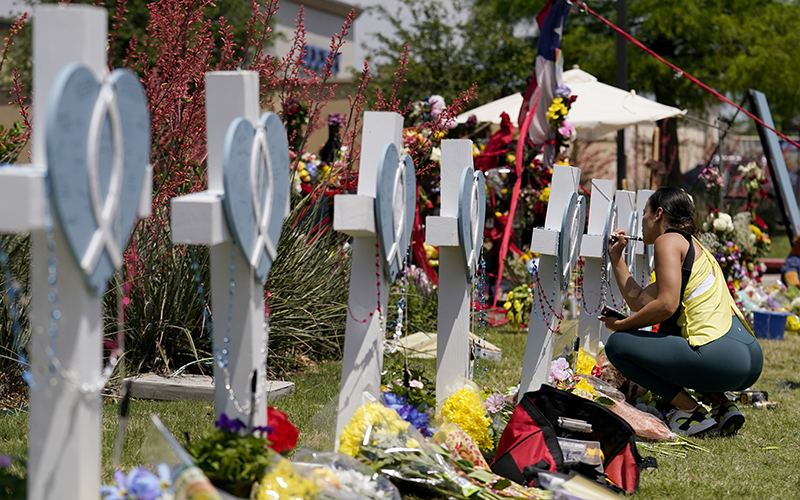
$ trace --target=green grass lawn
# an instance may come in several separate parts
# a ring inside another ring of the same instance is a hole
[[[800,498],[800,448],[800,334],[787,333],[784,341],[761,341],[765,356],[765,369],[755,388],[769,391],[771,400],[779,402],[776,410],[743,409],[747,422],[737,437],[727,439],[703,439],[698,441],[707,451],[689,450],[686,457],[678,458],[656,454],[660,467],[644,471],[636,497],[640,499]],[[330,362],[309,368],[293,377],[296,386],[294,394],[273,403],[277,408],[287,413],[301,430],[300,445],[323,449],[332,447],[341,363]],[[130,423],[122,461],[123,470],[144,462],[149,450],[147,435],[151,432],[148,415],[156,413],[181,442],[185,441],[184,432],[196,437],[213,425],[213,405],[207,402],[157,402],[136,400],[131,403]],[[487,372],[476,383],[502,389],[519,382],[526,334],[506,328],[488,330],[487,339],[503,349],[503,361],[489,363]],[[23,411],[0,413],[0,454],[25,455],[27,437],[27,414]],[[114,468],[111,460],[119,402],[109,398],[103,403],[103,479],[109,481]],[[435,379],[435,360],[416,361],[412,364],[423,364],[430,379]]]

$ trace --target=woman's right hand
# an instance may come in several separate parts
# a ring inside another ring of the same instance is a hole
[[[620,259],[628,241],[626,237],[627,235],[626,231],[622,229],[617,229],[609,235],[609,244],[608,249],[610,258],[614,261],[616,261]]]

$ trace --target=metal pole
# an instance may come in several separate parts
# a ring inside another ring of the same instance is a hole
[[[618,87],[624,90],[628,90],[627,71],[627,41],[622,35],[618,34],[616,42],[616,82]],[[621,129],[617,131],[617,185],[618,189],[625,189],[627,183],[625,180],[627,176],[627,160],[625,150],[625,129]],[[627,32],[628,27],[627,18],[627,0],[617,0],[617,26],[622,30]]]

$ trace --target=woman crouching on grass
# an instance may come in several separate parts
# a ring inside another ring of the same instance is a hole
[[[667,416],[668,426],[678,434],[696,436],[704,434],[734,435],[744,423],[744,417],[735,405],[724,396],[724,391],[744,390],[752,385],[760,375],[764,363],[761,348],[734,302],[717,261],[694,237],[698,229],[694,220],[694,206],[688,195],[678,188],[663,187],[650,196],[642,215],[643,243],[654,245],[655,282],[644,288],[637,284],[621,256],[627,242],[625,230],[617,230],[610,238],[609,255],[619,287],[633,314],[625,319],[600,317],[613,332],[604,348],[608,359],[627,378],[659,395],[675,407]],[[684,388],[691,388],[709,397],[713,408],[709,413]],[[640,329],[660,323],[657,333]]]

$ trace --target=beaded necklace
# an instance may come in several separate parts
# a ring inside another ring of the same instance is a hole
[[[388,333],[389,329],[394,328],[393,338],[389,339],[385,339],[385,348],[386,352],[391,353],[397,352],[399,341],[402,335],[405,324],[404,319],[406,304],[406,294],[408,278],[408,262],[409,254],[407,250],[404,258],[403,267],[398,273],[401,289],[401,295],[397,303],[397,319],[391,324],[387,325],[386,332]]]
[[[233,307],[235,288],[236,250],[237,244],[235,238],[232,242],[227,319],[226,329],[221,350],[213,334],[214,329],[213,322],[205,301],[204,289],[199,271],[199,266],[194,245],[189,246],[192,259],[192,266],[196,286],[200,300],[204,318],[205,327],[213,343],[213,354],[218,367],[223,370],[224,386],[228,394],[229,399],[239,413],[246,416],[251,414],[254,408],[261,403],[262,391],[256,390],[252,400],[241,404],[237,399],[231,383],[231,376],[229,368],[229,360],[230,338],[232,329]],[[267,381],[266,373],[268,337],[265,333],[260,352],[261,360],[260,365],[264,367],[262,381],[265,388]],[[269,327],[265,320],[265,328]]]
[[[48,300],[50,307],[48,334],[48,343],[43,346],[48,357],[48,375],[45,381],[37,383],[30,369],[30,365],[22,347],[18,302],[20,289],[12,283],[7,254],[0,247],[0,263],[3,267],[3,272],[6,285],[5,291],[11,300],[12,334],[18,362],[23,369],[23,379],[32,391],[44,390],[56,384],[56,375],[82,394],[94,394],[99,392],[105,387],[114,371],[121,355],[121,341],[120,336],[123,329],[118,327],[117,348],[110,353],[108,362],[104,367],[97,382],[89,384],[79,381],[72,371],[66,369],[58,356],[57,341],[61,312],[59,308],[59,297],[57,285],[57,275],[58,261],[55,255],[56,248],[54,224],[49,202],[45,209],[45,229],[48,251],[48,283],[49,287]],[[49,174],[44,173],[45,196],[49,199],[51,190]]]
[[[367,323],[373,316],[377,312],[379,316],[379,325],[380,331],[383,335],[386,329],[385,318],[382,308],[380,299],[381,293],[381,273],[380,250],[380,241],[377,233],[375,246],[376,250],[376,273],[377,305],[368,314],[366,318],[362,319],[356,318],[353,314],[348,301],[347,311],[351,319],[359,323]],[[344,268],[342,269],[343,279],[347,280],[345,275],[344,277]]]
[[[545,293],[542,288],[540,279],[539,266],[535,263],[530,272],[535,281],[536,297],[538,300],[542,313],[541,317],[536,311],[536,304],[537,300],[533,300],[532,312],[539,320],[545,322],[548,326],[548,330],[554,333],[558,331],[564,316],[562,311],[557,313],[552,306],[555,302],[557,290],[559,289],[559,258],[555,258],[555,267],[553,279],[553,284],[552,299],[548,300]],[[558,322],[554,330],[550,325],[549,318],[546,317],[545,306],[546,303],[550,316],[557,318]],[[560,255],[560,239],[556,251],[556,255]]]
[[[483,378],[488,370],[488,363],[486,345],[486,317],[487,313],[486,288],[486,267],[481,248],[481,253],[479,267],[473,279],[474,290],[477,295],[477,301],[474,295],[472,301],[475,313],[472,318],[477,324],[478,332],[477,336],[481,341],[476,343],[475,355],[476,361],[473,366],[472,379],[480,369],[480,361],[483,357],[483,370],[478,375],[479,378]]]

